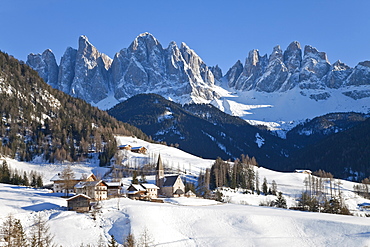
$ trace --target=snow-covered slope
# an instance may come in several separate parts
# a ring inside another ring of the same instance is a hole
[[[357,87],[350,86],[339,89],[331,89],[319,90],[294,88],[285,92],[272,92],[270,93],[253,90],[247,91],[242,91],[232,90],[233,93],[224,94],[218,99],[211,102],[212,104],[225,112],[235,116],[238,116],[246,120],[252,125],[260,124],[268,126],[272,130],[283,130],[281,136],[284,136],[284,133],[298,124],[308,119],[334,112],[357,112],[366,113],[370,112],[370,102],[369,98],[354,99],[345,95],[346,92],[352,92],[356,90],[365,91],[370,89],[370,85]],[[326,99],[314,99],[321,95],[327,94],[331,95]]]
[[[224,190],[223,193],[230,198],[230,203],[225,204],[203,199],[181,198],[166,199],[166,204],[135,201],[124,198],[103,201],[101,210],[95,221],[90,214],[81,214],[64,210],[68,203],[58,194],[51,193],[47,190],[40,190],[4,184],[0,184],[0,213],[1,221],[10,213],[20,220],[27,233],[38,212],[48,219],[51,233],[55,235],[54,242],[59,245],[71,247],[97,243],[101,237],[106,243],[112,233],[118,242],[122,244],[125,237],[132,232],[138,241],[145,231],[154,246],[300,246],[365,246],[370,244],[368,230],[370,226],[370,221],[366,217],[347,216],[305,212],[256,206],[262,201],[276,199],[272,196],[254,195]],[[152,144],[130,137],[118,137],[119,144],[128,144],[136,146],[145,146],[150,153],[160,153],[165,163],[191,164],[195,175],[202,169],[210,167],[213,161],[199,158],[185,153],[177,149],[158,144]],[[307,175],[296,173],[280,173],[260,167],[255,169],[259,174],[260,179],[266,177],[270,186],[272,180],[276,181],[278,190],[283,192],[289,206],[295,205],[294,198],[304,190],[304,180]],[[354,183],[341,180],[341,189],[344,200],[351,211],[357,215],[365,215],[359,208],[358,204],[369,204],[370,201],[357,196],[352,191]],[[24,170],[36,170],[44,174],[44,180],[63,168],[46,164],[17,162],[13,160],[7,159],[8,164],[13,168]],[[88,172],[97,167],[97,164],[72,164],[80,172]],[[129,159],[140,159],[146,155],[129,152]],[[149,181],[154,180],[150,176]]]
[[[138,241],[145,230],[154,246],[159,246],[286,246],[365,246],[370,244],[368,229],[370,224],[367,218],[304,212],[244,205],[226,204],[215,204],[210,201],[199,199],[191,199],[173,200],[180,205],[168,204],[160,204],[136,201],[125,199],[113,199],[103,202],[101,211],[95,221],[90,214],[80,214],[75,212],[65,211],[66,201],[54,194],[42,191],[0,184],[1,195],[0,204],[2,209],[0,213],[1,218],[6,217],[8,213],[12,213],[14,217],[20,219],[27,232],[38,210],[47,219],[51,233],[55,235],[54,242],[59,245],[72,247],[84,244],[96,244],[101,236],[106,243],[110,238],[110,234],[114,235],[118,242],[122,244],[124,238],[131,232]]]

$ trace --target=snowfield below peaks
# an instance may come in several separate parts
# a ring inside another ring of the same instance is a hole
[[[345,95],[345,92],[357,89],[364,91],[369,90],[370,86],[366,85],[359,87],[347,87],[339,89],[312,90],[308,89],[301,89],[297,87],[284,92],[271,92],[271,93],[255,91],[256,90],[246,91],[231,90],[226,94],[220,94],[221,98],[211,102],[214,106],[231,115],[238,116],[253,125],[266,125],[270,130],[277,131],[280,136],[284,138],[286,132],[305,120],[310,119],[330,113],[339,112],[355,112],[366,113],[370,112],[370,100],[366,97],[358,99],[354,99]],[[330,96],[324,99],[320,99],[317,95],[326,93]]]

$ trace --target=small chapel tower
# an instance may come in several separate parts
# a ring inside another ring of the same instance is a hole
[[[156,170],[156,185],[161,189],[159,190],[160,192],[162,188],[164,183],[164,172],[163,165],[160,154],[159,154]]]

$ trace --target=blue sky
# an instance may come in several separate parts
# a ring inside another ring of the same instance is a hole
[[[17,58],[25,61],[29,53],[41,53],[48,48],[52,49],[56,56],[58,63],[68,45],[77,49],[78,36],[85,34],[97,49],[113,58],[114,54],[123,48],[128,47],[138,34],[149,31],[159,40],[163,47],[167,47],[170,41],[184,42],[198,54],[210,66],[219,64],[224,73],[238,60],[244,62],[250,50],[258,48],[261,54],[270,54],[274,46],[279,44],[284,51],[289,43],[296,40],[303,46],[309,44],[327,53],[331,64],[339,59],[351,66],[355,66],[359,61],[370,60],[370,1],[348,1],[336,0],[329,1],[249,0],[235,0],[223,1],[215,0],[187,1],[147,0],[137,1],[111,0],[107,1],[83,0],[0,0],[0,12],[1,24],[0,49]]]

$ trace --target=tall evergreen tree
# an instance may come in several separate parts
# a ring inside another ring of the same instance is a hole
[[[268,191],[267,180],[265,176],[264,179],[262,186],[262,191],[264,194],[265,195],[269,194],[268,193]]]
[[[287,208],[287,206],[286,199],[283,197],[282,192],[279,192],[277,198],[274,203],[276,207],[281,208]]]
[[[276,195],[277,191],[277,184],[275,180],[272,180],[271,189],[271,193],[274,195]]]

